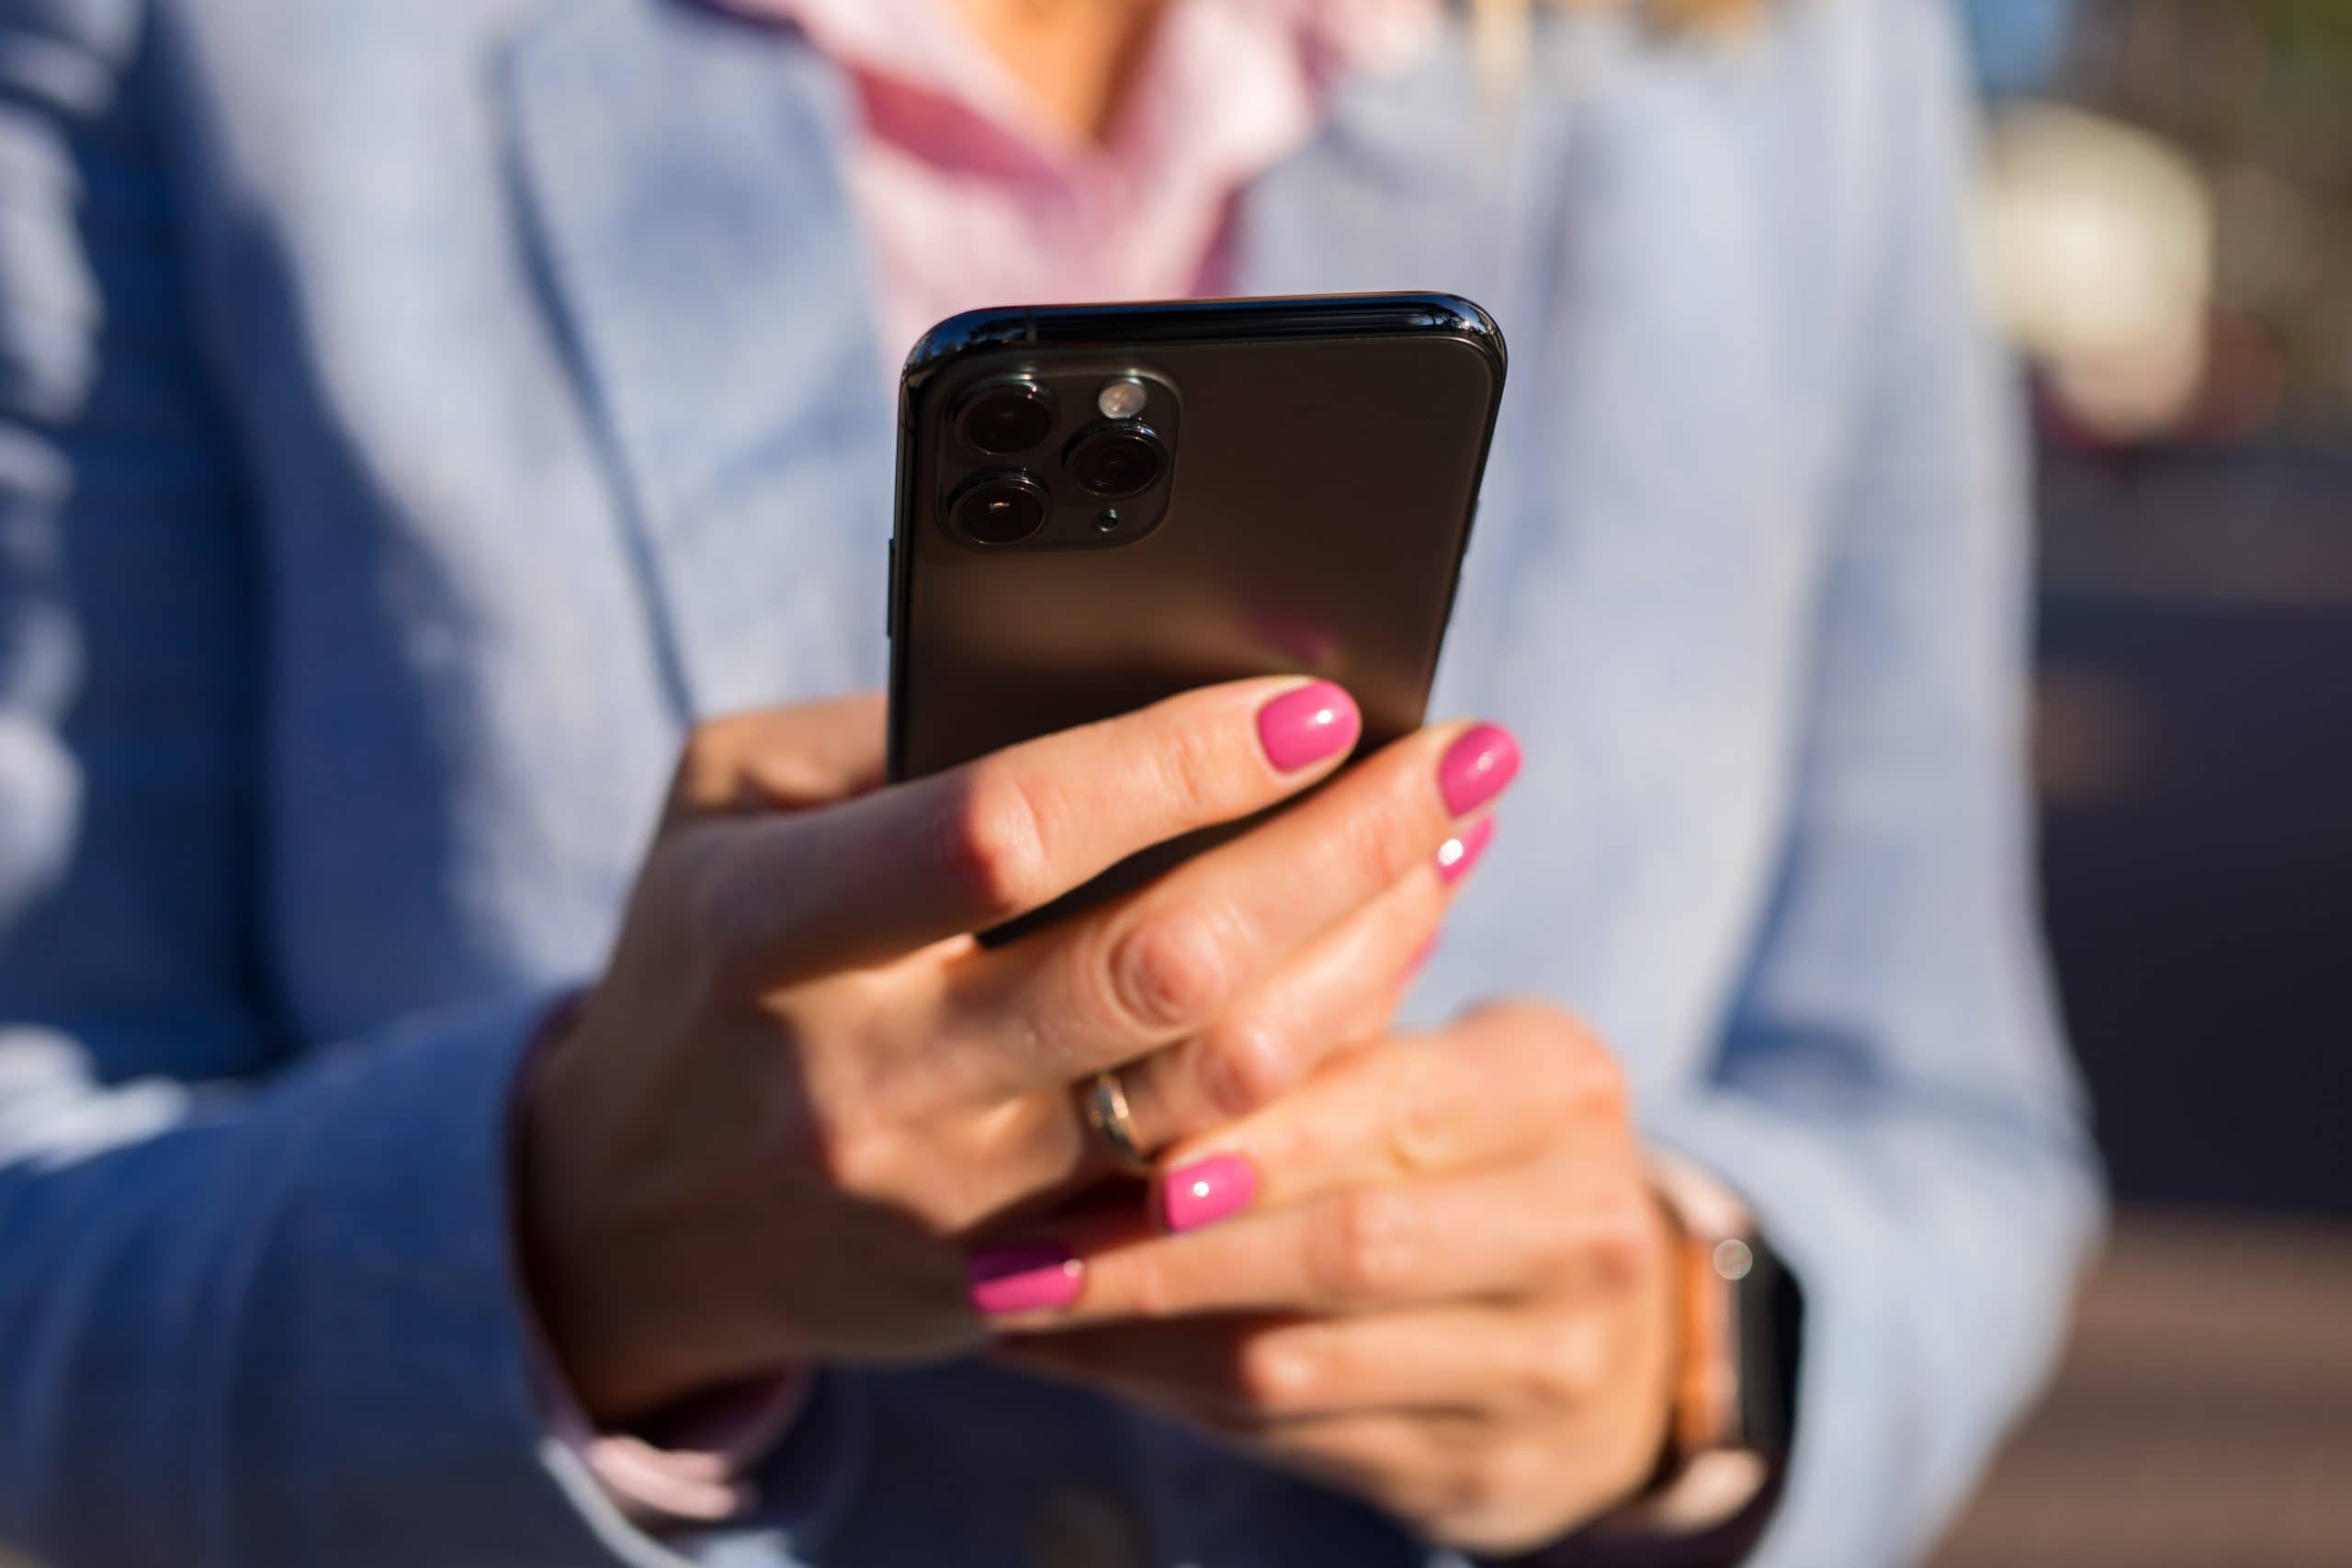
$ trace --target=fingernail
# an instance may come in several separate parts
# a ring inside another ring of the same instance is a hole
[[[975,1307],[987,1315],[997,1316],[1068,1306],[1079,1296],[1083,1281],[1083,1264],[1065,1247],[1048,1241],[990,1248],[974,1255],[967,1265],[970,1298]]]
[[[1439,774],[1441,792],[1448,809],[1457,818],[1465,816],[1495,798],[1517,776],[1522,760],[1520,746],[1510,731],[1494,724],[1482,724],[1466,732],[1451,746],[1441,763]]]
[[[1317,681],[1287,693],[1263,705],[1257,717],[1262,749],[1278,773],[1295,773],[1326,761],[1352,748],[1361,734],[1362,721],[1356,704],[1342,688],[1328,681]]]
[[[1180,1233],[1199,1229],[1228,1218],[1245,1209],[1255,1196],[1258,1181],[1254,1168],[1244,1158],[1231,1155],[1213,1156],[1170,1172],[1163,1179],[1160,1194],[1162,1217],[1170,1232]]]
[[[1480,820],[1459,836],[1447,841],[1437,853],[1438,874],[1447,886],[1452,886],[1468,874],[1490,844],[1497,828],[1497,818],[1490,816]]]

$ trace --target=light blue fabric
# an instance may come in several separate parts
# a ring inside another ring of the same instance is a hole
[[[510,1075],[546,999],[592,976],[689,717],[879,682],[893,432],[888,365],[836,164],[851,102],[802,41],[674,0],[0,0],[0,1536],[68,1564],[1013,1564],[1052,1517],[1130,1517],[1166,1564],[1441,1562],[1371,1514],[1083,1398],[975,1369],[834,1376],[772,1479],[792,1495],[757,1528],[656,1544],[624,1525],[541,1428],[509,1251],[503,1160]],[[1529,771],[1415,1010],[1427,1018],[1500,989],[1544,994],[1589,1016],[1629,1060],[1648,1124],[1752,1197],[1811,1298],[1801,1453],[1764,1561],[1794,1568],[1886,1568],[1930,1535],[2045,1365],[2098,1200],[2034,941],[2020,752],[2024,534],[2014,399],[1966,299],[1962,64],[1934,0],[1793,0],[1762,39],[1719,49],[1652,40],[1615,14],[1546,21],[1524,96],[1480,104],[1461,50],[1348,94],[1332,126],[1243,204],[1240,265],[1252,292],[1424,287],[1480,298],[1510,333],[1513,385],[1439,701],[1518,728]]]

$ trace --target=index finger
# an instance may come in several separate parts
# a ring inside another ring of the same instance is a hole
[[[1272,677],[1203,688],[1130,714],[1016,746],[946,773],[894,785],[831,808],[733,828],[718,876],[722,927],[735,953],[770,984],[882,963],[944,939],[986,930],[1046,906],[1133,854],[1186,833],[1250,817],[1315,784],[1342,762],[1361,735],[1362,717],[1351,697],[1329,682]]]
[[[1024,944],[959,974],[957,1000],[1006,1026],[973,1032],[977,1066],[1006,1092],[1079,1081],[1097,1072],[1119,1067],[1208,1028],[1252,989],[1402,882],[1414,879],[1430,898],[1467,863],[1492,818],[1487,810],[1518,769],[1518,743],[1498,725],[1461,723],[1423,729],[1387,746],[1309,801],[1182,865],[1148,886],[1039,942]]]

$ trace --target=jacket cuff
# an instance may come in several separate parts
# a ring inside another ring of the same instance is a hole
[[[808,1403],[811,1376],[805,1367],[781,1371],[775,1376],[709,1392],[629,1430],[601,1430],[571,1387],[544,1329],[544,1320],[526,1281],[522,1287],[529,1326],[529,1362],[548,1431],[597,1482],[628,1518],[650,1530],[733,1523],[752,1516],[760,1493],[749,1474],[776,1450]],[[577,996],[559,1001],[540,1015],[517,1072],[509,1111],[510,1166],[521,1145],[520,1107],[531,1078],[557,1045],[579,1006]]]
[[[810,1373],[798,1370],[712,1393],[632,1430],[597,1430],[544,1349],[535,1346],[538,1385],[549,1432],[579,1459],[629,1518],[650,1530],[728,1523],[752,1517],[760,1504],[760,1491],[751,1473],[775,1452],[801,1414],[810,1390]]]
[[[354,1562],[427,1560],[685,1568],[700,1555],[684,1541],[659,1541],[631,1521],[572,1447],[551,1431],[534,1367],[536,1333],[526,1302],[513,1223],[511,1112],[516,1086],[549,1010],[563,998],[552,990],[421,1019],[305,1074],[300,1089],[277,1101],[294,1147],[265,1269],[308,1303],[275,1348],[302,1376],[256,1380],[279,1399],[290,1450],[307,1454],[306,1475],[334,1480],[288,1506],[320,1519],[321,1540],[374,1543],[354,1553]],[[797,1427],[775,1456],[827,1473],[803,1490],[831,1500],[855,1467],[820,1465]]]

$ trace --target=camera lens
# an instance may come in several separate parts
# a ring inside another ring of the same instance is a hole
[[[1035,383],[1021,381],[1000,384],[978,392],[967,405],[960,423],[964,439],[977,451],[998,457],[1015,457],[1035,449],[1052,434],[1056,415],[1049,393]]]
[[[1000,547],[1020,543],[1041,530],[1047,517],[1049,503],[1046,491],[1036,481],[1023,475],[982,476],[964,490],[952,502],[951,520],[956,529],[970,540],[986,546]]]
[[[1133,496],[1158,482],[1166,469],[1167,452],[1157,435],[1139,421],[1128,421],[1096,427],[1080,434],[1068,451],[1067,465],[1073,479],[1091,493],[1106,500]]]

